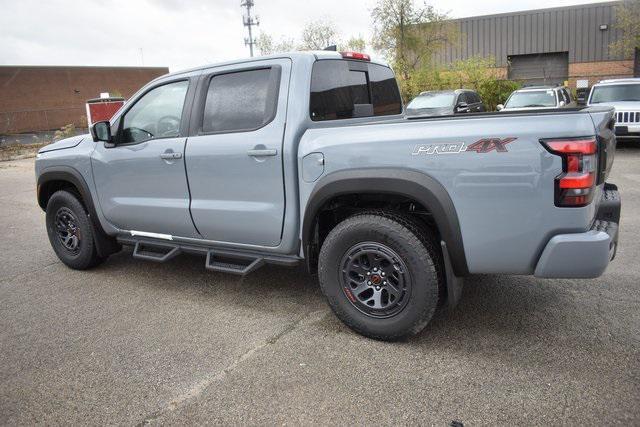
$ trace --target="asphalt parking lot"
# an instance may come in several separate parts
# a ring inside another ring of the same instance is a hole
[[[32,159],[0,163],[0,424],[179,424],[208,422],[222,424],[449,424],[453,419],[468,424],[640,424],[640,148],[628,143],[619,149],[610,181],[619,185],[623,199],[620,245],[617,258],[601,278],[594,280],[542,280],[529,277],[480,276],[467,279],[462,304],[453,312],[441,311],[420,336],[402,343],[379,343],[352,333],[335,318],[325,304],[314,279],[303,270],[268,266],[245,278],[205,271],[203,258],[183,256],[165,265],[133,260],[126,250],[93,271],[81,272],[68,269],[57,260],[45,235],[44,216],[36,204]]]

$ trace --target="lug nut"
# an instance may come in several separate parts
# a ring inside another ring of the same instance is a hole
[[[372,284],[371,281],[366,282],[369,284],[367,285],[371,285]]]
[[[375,288],[376,290],[380,290],[380,286],[376,286]]]
[[[376,267],[375,266],[373,270],[376,271],[379,269]]]
[[[370,272],[366,272],[366,274],[368,277],[371,273]]]
[[[382,276],[386,276],[386,273],[384,272],[381,273]]]

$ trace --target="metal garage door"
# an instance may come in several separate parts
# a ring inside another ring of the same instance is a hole
[[[534,84],[541,84],[548,85],[561,84],[568,79],[568,52],[562,52],[560,53],[551,53],[524,55],[513,55],[509,57],[509,79],[521,81],[525,84],[529,85]]]

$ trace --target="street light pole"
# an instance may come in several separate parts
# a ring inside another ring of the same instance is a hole
[[[259,21],[257,17],[251,17],[251,8],[254,7],[254,0],[241,0],[241,7],[246,7],[246,15],[243,16],[243,25],[248,28],[249,37],[245,39],[245,46],[249,46],[250,50],[250,56],[253,58],[254,54],[253,50],[255,42],[253,38],[252,29],[253,26],[259,26]]]

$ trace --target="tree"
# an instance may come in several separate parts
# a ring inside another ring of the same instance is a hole
[[[472,89],[477,91],[488,110],[495,110],[497,104],[504,103],[509,95],[521,85],[517,82],[501,79],[503,77],[495,66],[495,58],[490,58],[473,57],[468,59],[456,61],[448,66],[439,68],[435,67],[424,67],[412,73],[412,78],[405,87],[408,93],[407,100],[423,91],[434,90],[457,89],[461,88]]]
[[[610,45],[612,52],[626,58],[632,58],[636,49],[640,49],[640,0],[626,0],[615,8],[616,22],[615,27],[623,31],[620,39]]]
[[[282,37],[278,40],[274,40],[274,37],[269,34],[263,32],[256,38],[256,45],[261,55],[297,50],[322,50],[329,46],[336,45],[340,51],[364,51],[366,47],[366,43],[363,36],[351,37],[345,41],[342,40],[338,31],[333,23],[325,19],[326,20],[315,21],[307,23],[303,29],[301,36],[301,40],[298,44],[295,39]]]
[[[339,40],[339,35],[333,23],[327,20],[320,20],[307,23],[302,33],[302,43],[299,48],[302,50],[322,50],[329,46],[338,44]]]
[[[372,17],[374,24],[374,48],[384,53],[393,65],[402,80],[408,80],[412,72],[430,62],[433,54],[447,45],[457,40],[457,32],[454,24],[449,21],[447,13],[440,13],[432,6],[424,4],[420,7],[415,6],[413,0],[379,0],[372,11]]]
[[[274,37],[262,31],[256,39],[256,46],[261,55],[267,55],[276,53],[280,53],[295,50],[295,41],[292,39],[288,39],[283,36],[279,39],[274,41]]]
[[[337,48],[341,51],[347,51],[364,52],[366,49],[366,42],[364,38],[360,36],[354,37],[349,38],[346,42],[340,43]]]

